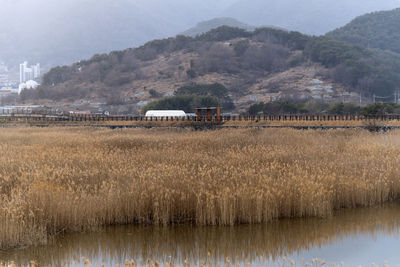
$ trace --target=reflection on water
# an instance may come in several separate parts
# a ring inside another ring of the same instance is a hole
[[[31,260],[35,260],[41,266],[82,266],[81,256],[88,257],[93,264],[103,262],[107,265],[114,266],[118,263],[124,263],[126,259],[135,259],[137,263],[143,263],[146,258],[163,262],[171,261],[182,264],[186,258],[193,264],[198,264],[207,260],[222,266],[228,257],[232,262],[258,264],[264,265],[285,256],[299,261],[303,258],[307,261],[315,257],[322,257],[330,261],[363,264],[375,262],[382,264],[385,260],[400,262],[400,256],[396,256],[400,246],[399,236],[400,222],[400,203],[378,207],[338,212],[333,218],[321,219],[316,218],[284,220],[276,221],[263,225],[243,225],[231,227],[198,227],[187,225],[180,225],[168,227],[140,226],[128,226],[108,227],[99,231],[83,234],[70,234],[58,238],[46,246],[4,252],[0,252],[0,262],[14,261],[20,265],[26,264]]]

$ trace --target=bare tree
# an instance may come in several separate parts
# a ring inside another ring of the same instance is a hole
[[[243,57],[245,62],[249,68],[254,69],[260,69],[266,71],[279,71],[285,69],[287,66],[287,60],[290,54],[289,50],[280,46],[272,44],[266,44],[261,47],[254,46],[249,48],[246,52]]]
[[[123,57],[121,61],[121,71],[124,72],[130,72],[140,67],[140,62],[134,54],[130,52],[126,52]]]
[[[335,82],[338,82],[343,84],[347,86],[351,86],[352,80],[352,75],[348,67],[343,64],[341,64],[337,66],[332,70],[332,77]]]
[[[200,50],[200,58],[194,63],[197,71],[205,73],[209,72],[228,73],[233,73],[237,71],[237,64],[234,58],[234,52],[232,48],[228,46],[221,44],[214,44],[208,48],[204,48]]]

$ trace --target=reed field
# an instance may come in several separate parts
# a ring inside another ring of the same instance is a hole
[[[275,219],[312,216],[324,217],[329,216],[337,209],[370,206],[397,199],[400,195],[400,132],[395,131],[385,134],[370,133],[362,130],[302,131],[286,129],[250,129],[207,131],[199,132],[181,129],[144,129],[115,130],[88,128],[63,128],[51,127],[46,129],[32,128],[4,128],[0,132],[0,249],[27,246],[46,242],[52,236],[62,233],[89,230],[99,226],[119,224],[167,224],[190,223],[202,225],[223,225],[264,223]]]

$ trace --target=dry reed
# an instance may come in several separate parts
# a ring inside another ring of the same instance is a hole
[[[365,131],[324,131],[266,130],[225,130],[210,132],[194,132],[187,130],[102,130],[90,128],[59,128],[41,129],[8,128],[0,132],[0,222],[0,248],[4,249],[46,242],[48,236],[64,232],[79,231],[104,225],[135,223],[153,224],[192,223],[203,225],[231,225],[241,223],[260,223],[283,217],[330,216],[335,209],[374,205],[398,198],[400,194],[400,134],[395,132],[384,135],[372,134]]]

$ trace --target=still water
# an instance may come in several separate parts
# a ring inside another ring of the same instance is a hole
[[[281,220],[262,225],[243,225],[231,227],[199,227],[184,225],[165,227],[143,226],[127,226],[109,227],[89,233],[79,234],[70,234],[59,237],[47,245],[21,250],[0,252],[0,262],[14,261],[19,265],[25,265],[34,259],[40,266],[84,266],[83,256],[95,266],[115,266],[119,264],[124,266],[125,260],[134,259],[137,265],[146,265],[146,259],[161,262],[173,262],[177,265],[184,265],[185,261],[192,266],[198,266],[207,261],[214,266],[225,266],[228,258],[231,264],[245,266],[276,266],[285,259],[288,264],[293,260],[299,265],[303,262],[311,262],[313,258],[325,259],[326,265],[344,262],[346,266],[371,266],[375,263],[382,267],[386,262],[390,266],[400,266],[400,203],[376,207],[342,211],[338,212],[332,217],[323,219],[319,218]]]

